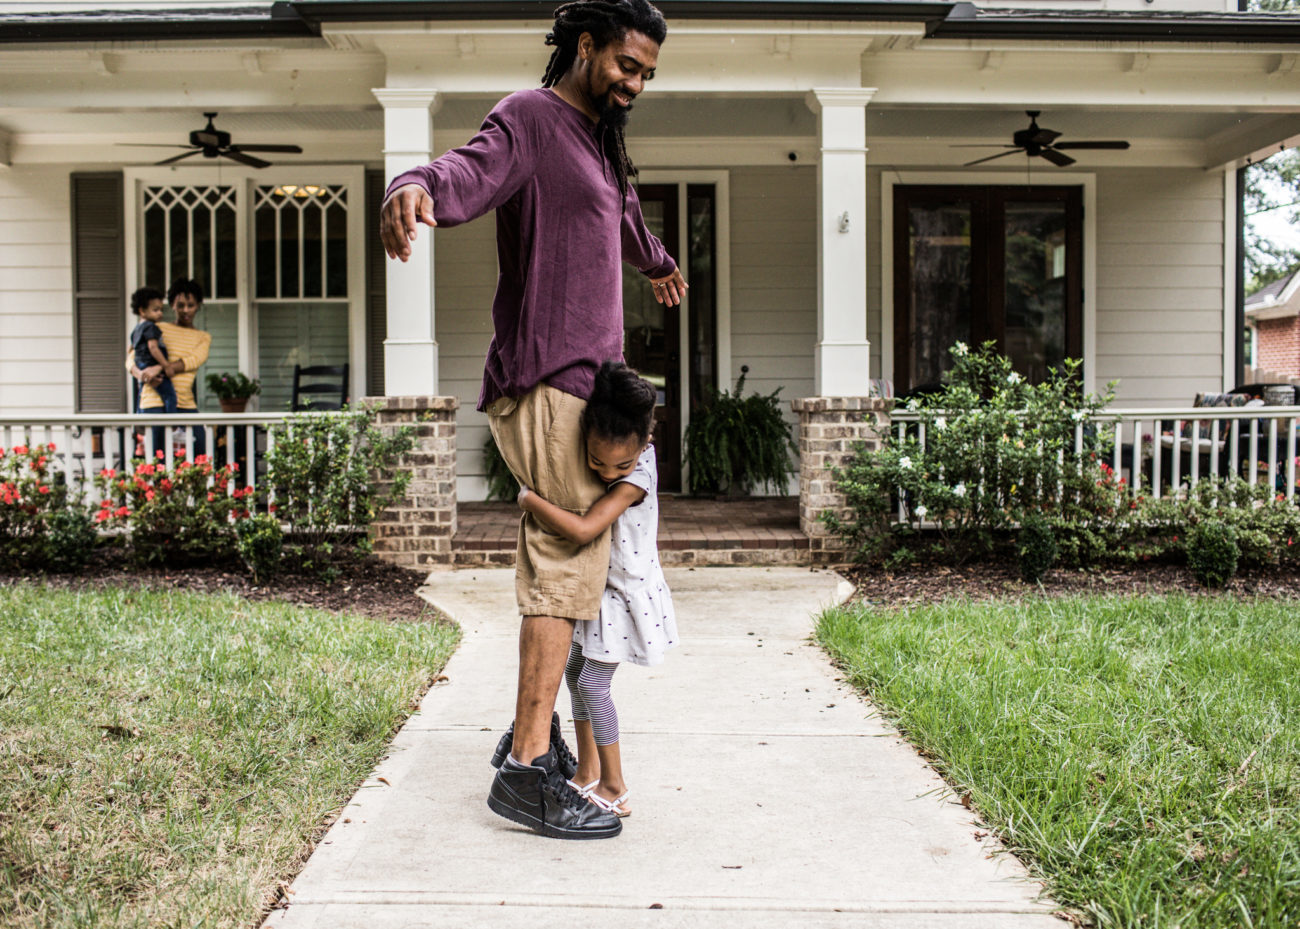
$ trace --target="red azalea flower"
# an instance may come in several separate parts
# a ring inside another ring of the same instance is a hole
[[[277,510],[277,506],[274,504],[270,504],[268,507],[268,513],[275,513]]]
[[[112,501],[106,499],[101,502],[100,506],[101,510],[109,510],[112,506]]]
[[[23,445],[17,445],[12,447],[13,452],[18,455],[26,455],[28,451],[27,446]]]
[[[215,499],[215,494],[212,492],[208,492],[207,497],[208,502],[213,502]]]
[[[156,450],[155,455],[156,459],[165,459],[165,454],[163,450]]]
[[[154,490],[150,489],[145,492],[145,497],[146,501],[152,501],[155,496]]]
[[[44,494],[48,494],[51,492],[49,486],[42,485],[38,487],[39,493]]]
[[[52,452],[56,451],[56,447],[55,443],[51,442],[47,444],[46,448],[48,452]]]
[[[125,517],[130,515],[130,511],[128,507],[122,506],[116,510],[114,515],[118,517]]]
[[[110,518],[111,515],[108,511],[102,510],[95,515],[95,522],[101,523]]]

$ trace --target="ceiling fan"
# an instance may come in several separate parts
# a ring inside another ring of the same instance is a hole
[[[212,123],[218,114],[214,112],[206,112],[207,124],[205,128],[189,133],[189,146],[169,145],[140,145],[133,143],[121,143],[148,147],[187,148],[186,152],[154,163],[158,165],[169,165],[201,153],[206,158],[225,157],[258,169],[268,167],[271,163],[247,153],[252,152],[301,154],[301,146],[293,145],[261,144],[232,144],[230,133],[216,129]]]
[[[1029,127],[1014,133],[1012,144],[1001,146],[1009,150],[966,163],[962,166],[972,166],[1023,151],[1028,157],[1041,157],[1062,168],[1075,163],[1076,159],[1064,154],[1063,150],[1105,149],[1112,150],[1127,150],[1131,144],[1127,141],[1104,141],[1056,142],[1062,133],[1049,129],[1040,128],[1036,120],[1042,111],[1025,111],[1031,120]],[[952,146],[955,147],[991,147],[981,144]]]

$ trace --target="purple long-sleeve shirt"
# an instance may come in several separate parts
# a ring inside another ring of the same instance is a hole
[[[601,362],[623,357],[622,260],[652,277],[665,277],[677,267],[659,240],[647,230],[635,191],[629,189],[625,207],[612,168],[602,154],[594,125],[585,115],[546,88],[513,93],[495,106],[478,132],[465,146],[448,152],[430,164],[410,170],[391,182],[388,193],[405,184],[418,183],[431,194],[438,227],[453,227],[496,209],[499,276],[493,307],[494,334],[486,358],[479,410],[501,396],[521,397],[542,381],[580,398],[589,398]]]

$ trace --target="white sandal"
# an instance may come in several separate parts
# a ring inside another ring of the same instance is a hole
[[[599,777],[584,787],[570,779],[566,779],[569,786],[572,788],[584,799],[591,800],[594,790],[599,785]]]
[[[613,800],[607,800],[592,791],[588,796],[589,800],[603,810],[614,813],[618,818],[624,818],[631,815],[631,811],[623,808],[622,804],[626,802],[630,794],[630,790]]]

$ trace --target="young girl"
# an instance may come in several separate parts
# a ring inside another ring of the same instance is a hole
[[[583,416],[588,465],[610,488],[583,516],[558,508],[525,487],[519,493],[519,505],[568,539],[584,545],[612,524],[610,566],[598,620],[577,622],[565,676],[571,695],[578,746],[578,767],[571,784],[592,802],[623,817],[629,815],[628,794],[621,766],[618,719],[610,693],[611,678],[621,662],[650,666],[662,662],[664,650],[679,643],[670,594],[657,558],[657,473],[654,448],[649,444],[656,389],[621,362],[605,362],[597,375],[594,390]]]

